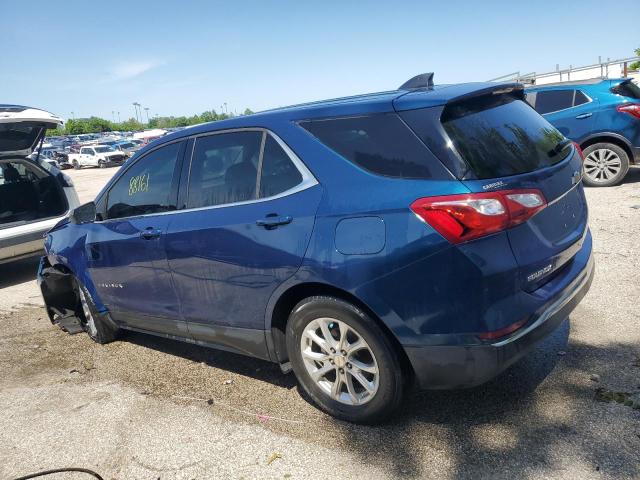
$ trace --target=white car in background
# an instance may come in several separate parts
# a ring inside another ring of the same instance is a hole
[[[74,169],[78,169],[86,166],[104,168],[115,165],[122,165],[127,157],[124,152],[115,149],[108,145],[92,145],[90,146],[82,146],[78,154],[68,154],[68,160]]]
[[[43,249],[44,234],[71,211],[79,205],[78,197],[70,178],[44,159],[35,154],[31,159],[30,157],[39,146],[47,129],[53,129],[63,123],[62,119],[42,110],[21,106],[0,104],[0,264],[38,253]]]

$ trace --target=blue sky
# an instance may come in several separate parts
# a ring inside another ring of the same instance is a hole
[[[600,1],[459,1],[421,2],[279,1],[120,1],[98,2],[62,1],[0,1],[0,40],[3,47],[0,57],[0,103],[25,104],[47,109],[65,118],[96,115],[112,119],[112,111],[119,111],[122,119],[134,116],[134,100],[149,108],[150,115],[188,115],[227,104],[229,110],[262,109],[317,99],[395,88],[415,74],[434,70],[436,84],[484,80],[515,71],[550,71],[559,63],[563,67],[595,63],[599,55],[613,59],[632,56],[635,48],[640,47],[637,1],[618,0],[613,8]]]

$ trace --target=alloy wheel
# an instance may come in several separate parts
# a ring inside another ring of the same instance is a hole
[[[379,370],[375,355],[363,337],[352,327],[344,322],[330,318],[318,318],[310,322],[305,328],[300,341],[301,355],[308,374],[321,390],[334,400],[347,405],[361,405],[370,401],[376,394],[379,384]]]
[[[622,167],[622,162],[618,154],[610,149],[603,148],[592,151],[584,160],[584,173],[591,180],[596,183],[608,182],[620,174]]]
[[[88,332],[91,337],[97,337],[98,333],[95,321],[88,304],[84,291],[85,290],[81,287],[77,290],[79,290],[79,295],[85,319],[84,324]]]

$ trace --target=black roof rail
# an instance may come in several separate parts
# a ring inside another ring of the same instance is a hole
[[[415,76],[400,86],[398,90],[408,90],[424,88],[428,88],[430,89],[434,87],[433,77],[435,73],[431,72],[420,74]]]

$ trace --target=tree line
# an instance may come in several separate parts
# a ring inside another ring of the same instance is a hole
[[[148,123],[144,124],[133,118],[120,122],[113,122],[99,117],[93,116],[88,118],[68,119],[63,127],[48,131],[46,136],[74,135],[90,133],[98,133],[114,131],[138,131],[148,128],[170,128],[191,126],[196,124],[222,120],[234,117],[234,113],[218,113],[214,110],[210,110],[191,116],[180,116],[176,117],[172,116],[156,117],[150,118]],[[247,108],[241,115],[248,115],[254,112]]]

